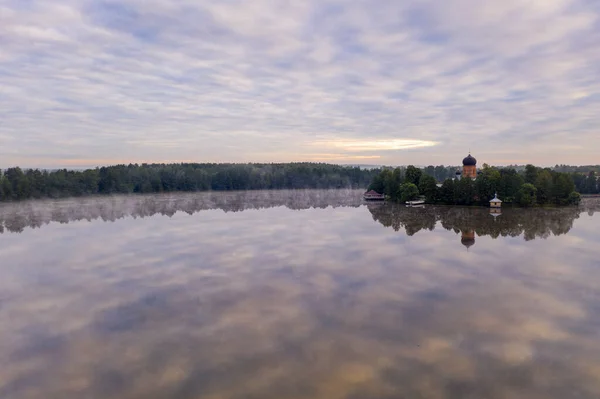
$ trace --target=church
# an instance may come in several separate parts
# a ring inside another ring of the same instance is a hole
[[[465,178],[476,179],[477,175],[477,161],[469,152],[468,156],[463,159],[463,166],[462,171],[457,169],[455,178],[458,180]]]

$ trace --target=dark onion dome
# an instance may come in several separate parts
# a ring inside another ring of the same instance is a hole
[[[469,248],[475,244],[475,239],[471,237],[462,237],[461,240],[462,245],[463,245],[468,248]]]
[[[474,166],[477,164],[477,160],[469,154],[466,158],[463,159],[463,165],[466,166]]]

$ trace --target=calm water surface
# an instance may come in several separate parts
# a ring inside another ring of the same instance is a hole
[[[600,398],[600,202],[589,198],[578,208],[544,209],[504,209],[501,215],[490,215],[488,209],[445,207],[408,208],[389,204],[364,204],[358,191],[279,191],[271,192],[180,194],[30,202],[0,205],[0,396],[4,399],[115,399],[386,398],[477,399]]]

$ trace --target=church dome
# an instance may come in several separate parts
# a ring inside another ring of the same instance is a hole
[[[471,237],[462,237],[461,240],[462,245],[464,245],[467,249],[474,245],[475,243],[475,239]]]
[[[469,154],[466,158],[463,159],[463,166],[474,166],[477,164],[477,160]]]

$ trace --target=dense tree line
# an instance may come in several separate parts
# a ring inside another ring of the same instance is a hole
[[[593,172],[595,171],[591,171],[586,174],[578,172],[573,172],[572,175],[573,180],[576,187],[576,190],[582,194],[600,194],[600,184],[599,173]]]
[[[594,173],[596,177],[600,176],[600,165],[583,165],[579,166],[575,165],[570,165],[558,164],[550,169],[556,172],[566,173],[570,173],[574,176],[589,176],[590,172]],[[456,170],[462,169],[462,166],[443,166],[445,165],[434,166],[430,165],[422,169],[424,173],[434,177],[439,183],[449,178],[454,178]],[[507,169],[513,169],[520,173],[524,172],[527,166],[528,165],[510,165],[504,168]],[[577,190],[582,193],[588,193],[583,191],[579,191],[579,185]]]
[[[100,194],[169,192],[183,191],[281,189],[330,188],[363,188],[369,185],[375,175],[379,173],[380,169],[364,169],[354,167],[315,163],[261,164],[201,164],[184,163],[180,164],[139,164],[120,165],[77,171],[64,169],[53,171],[33,169],[25,170],[15,167],[4,170],[0,175],[0,201],[29,199],[30,198],[56,198]]]
[[[595,172],[596,174],[600,174],[600,165],[566,165],[562,164],[560,165],[556,164],[553,169],[558,172],[571,173],[577,173],[586,175],[590,172]]]
[[[441,182],[447,179],[455,177],[456,170],[460,168],[457,166],[448,166],[440,165],[436,166],[430,165],[422,169],[423,173],[433,177],[439,182]]]
[[[465,178],[457,180],[448,178],[439,186],[434,178],[420,169],[410,165],[405,169],[383,169],[373,180],[369,188],[384,194],[390,199],[401,202],[415,199],[422,195],[428,203],[462,205],[489,205],[489,201],[496,193],[504,202],[528,206],[553,204],[554,205],[565,205],[578,203],[580,198],[571,174],[558,172],[547,168],[539,168],[528,164],[523,171],[519,172],[512,168],[496,168],[484,164],[475,180]]]
[[[600,194],[600,181],[593,167],[578,167],[562,165],[543,169],[528,165],[518,170],[512,167],[496,168],[484,167],[476,180],[453,180],[457,166],[431,165],[421,169],[412,166],[395,168],[374,169],[314,163],[264,164],[185,164],[135,164],[110,166],[80,171],[63,169],[52,171],[13,167],[0,172],[0,201],[34,198],[56,198],[97,194],[140,193],[186,191],[324,188],[361,188],[368,185],[392,198],[403,201],[423,194],[430,202],[453,204],[486,204],[496,191],[505,202],[519,202],[524,205],[569,203],[576,200],[576,194],[569,198],[573,190],[585,194]],[[442,187],[437,187],[435,182],[443,182]]]

